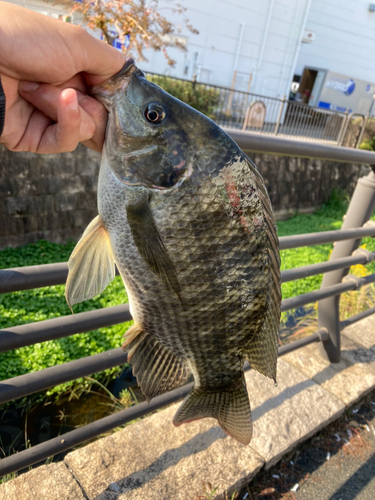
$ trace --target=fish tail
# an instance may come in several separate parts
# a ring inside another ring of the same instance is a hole
[[[194,388],[182,403],[175,415],[173,422],[175,426],[180,426],[181,424],[208,417],[212,417],[218,420],[219,424],[228,435],[245,445],[250,443],[252,436],[252,425],[250,404],[245,381],[241,380],[232,386],[223,390],[216,391],[200,388]]]

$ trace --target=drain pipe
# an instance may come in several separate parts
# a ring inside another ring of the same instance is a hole
[[[264,33],[260,50],[256,67],[252,67],[252,75],[256,75],[260,68],[262,63],[265,48],[269,30],[270,24],[272,17],[275,0],[271,0],[270,3],[268,14],[264,31]],[[250,91],[250,87],[248,90]]]
[[[311,0],[308,0],[304,16],[300,33],[297,41],[297,45],[295,54],[291,69],[291,73],[289,78],[287,82],[287,88],[285,93],[288,97],[290,93],[290,86],[293,79],[295,68],[299,54],[301,46],[303,35],[306,25],[309,12],[311,4]]]
[[[241,49],[244,31],[245,24],[244,23],[240,23],[240,31],[236,53],[234,67],[234,74],[236,73]]]

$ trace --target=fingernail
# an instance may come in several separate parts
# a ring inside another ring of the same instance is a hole
[[[39,87],[39,83],[26,81],[21,81],[20,84],[20,89],[25,92],[30,92],[34,91]]]
[[[78,101],[76,95],[73,95],[75,96],[71,99],[67,101],[67,104],[70,109],[75,110],[78,108]]]

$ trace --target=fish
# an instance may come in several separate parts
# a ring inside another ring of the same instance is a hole
[[[194,386],[178,409],[173,420],[175,426],[208,417],[214,418],[226,433],[246,446],[252,439],[251,408],[244,375],[244,361],[248,361],[253,369],[276,381],[277,347],[281,303],[279,246],[276,225],[269,197],[263,179],[253,163],[238,146],[214,121],[170,95],[146,78],[130,57],[120,72],[104,83],[92,88],[92,93],[108,110],[108,119],[98,183],[98,216],[90,223],[70,256],[66,292],[67,303],[71,306],[100,294],[114,277],[117,268],[125,286],[134,323],[126,332],[123,346],[139,386],[147,401],[194,379]]]

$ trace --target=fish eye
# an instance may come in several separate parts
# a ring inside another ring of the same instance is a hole
[[[148,121],[153,124],[158,124],[162,122],[166,116],[166,112],[164,107],[161,104],[157,103],[151,103],[146,106],[146,107],[144,111],[144,115],[147,121]]]

